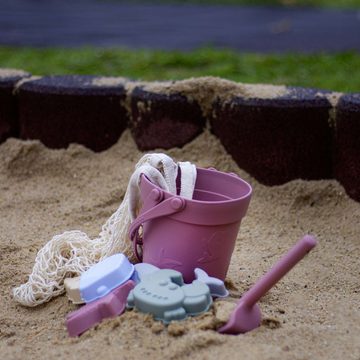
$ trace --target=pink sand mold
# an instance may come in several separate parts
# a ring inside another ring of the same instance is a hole
[[[98,324],[104,319],[118,316],[125,311],[127,298],[130,291],[134,288],[135,284],[131,279],[105,296],[98,300],[85,305],[79,309],[68,314],[66,321],[66,325],[69,336],[73,337],[78,336],[90,328]]]
[[[134,265],[130,263],[126,256],[120,253],[111,256],[94,265],[80,276],[80,294],[82,299],[87,303],[94,301],[106,295],[115,288],[124,283],[132,277],[134,272]]]
[[[317,242],[314,237],[307,235],[297,242],[295,246],[291,249],[247,292],[243,296],[238,303],[229,320],[225,325],[218,330],[220,333],[238,335],[236,334],[245,333],[254,329],[261,325],[261,313],[260,308],[257,303],[269,290],[307,254],[310,250],[316,246]]]
[[[212,300],[208,286],[200,281],[195,280],[190,284],[184,285],[181,273],[170,269],[163,269],[147,275],[141,281],[129,294],[127,304],[127,308],[135,308],[142,312],[152,314],[156,320],[160,320],[166,324],[173,320],[180,320],[184,319],[188,316],[196,316],[208,310],[212,304]]]
[[[190,283],[194,278],[194,268],[202,268],[209,276],[224,280],[227,272],[242,218],[245,216],[251,197],[252,189],[250,185],[236,175],[224,173],[213,169],[207,169],[197,168],[197,176],[193,199],[189,200],[164,191],[149,181],[145,176],[141,177],[140,187],[143,206],[137,219],[132,223],[129,234],[134,246],[134,251],[139,260],[156,266],[163,269],[172,269],[182,272],[185,282]],[[140,239],[139,230],[142,226],[144,236]],[[142,247],[142,254],[141,254],[138,247]]]

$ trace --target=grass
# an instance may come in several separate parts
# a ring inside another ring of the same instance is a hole
[[[322,7],[345,8],[360,8],[360,0],[157,0],[153,1],[147,0],[98,0],[103,2],[140,3],[152,3],[150,4],[158,3],[162,4],[166,3],[187,4],[204,4],[227,5],[252,5],[275,6],[288,6],[311,7]]]
[[[172,52],[145,50],[138,51],[121,49],[99,49],[91,48],[69,49],[0,48],[0,67],[4,67],[24,69],[36,75],[73,74],[87,74],[130,77],[136,79],[152,80],[179,79],[191,77],[211,75],[248,83],[268,83],[319,88],[347,92],[360,92],[360,54],[353,52],[334,54],[292,54],[276,55],[244,54],[228,50],[217,50],[210,48],[205,48],[190,52]]]

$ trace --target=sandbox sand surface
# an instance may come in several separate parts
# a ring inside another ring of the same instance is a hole
[[[231,296],[227,300],[216,301],[213,309],[202,316],[175,323],[166,328],[148,316],[131,310],[116,319],[108,320],[76,339],[68,338],[64,324],[65,315],[76,308],[63,295],[35,309],[18,306],[11,298],[11,289],[25,281],[32,268],[36,253],[53,235],[72,229],[82,230],[95,238],[103,224],[120,203],[135,164],[141,156],[129,133],[125,132],[117,144],[105,152],[96,154],[78,145],[72,145],[66,150],[49,150],[37,141],[27,142],[11,139],[0,146],[0,336],[0,359],[53,359],[57,358],[78,359],[173,359],[177,358],[206,359],[360,359],[360,204],[350,200],[336,181],[294,181],[285,185],[271,188],[260,185],[237,166],[215,137],[206,132],[182,149],[174,149],[167,152],[178,160],[189,160],[202,167],[213,166],[220,170],[236,172],[253,185],[254,191],[247,217],[243,220],[228,275]],[[223,323],[239,296],[305,233],[315,234],[319,241],[319,246],[261,301],[263,325],[254,331],[242,336],[221,335],[213,330]]]

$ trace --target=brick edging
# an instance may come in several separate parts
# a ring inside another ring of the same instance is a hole
[[[67,147],[71,142],[77,142],[97,151],[105,150],[116,142],[126,127],[130,128],[135,141],[141,150],[160,148],[180,147],[192,140],[208,126],[240,166],[262,183],[268,185],[281,184],[297,178],[308,179],[338,179],[352,199],[360,200],[360,94],[340,94],[327,91],[290,87],[274,87],[275,97],[272,88],[265,90],[260,86],[240,85],[245,88],[239,93],[231,93],[239,84],[220,79],[208,78],[191,79],[177,82],[167,82],[163,92],[161,83],[146,83],[117,78],[90,76],[54,76],[31,78],[29,74],[23,73],[15,76],[0,77],[0,142],[11,136],[27,139],[38,139],[51,148]],[[216,81],[221,82],[221,88],[216,85]],[[212,101],[203,101],[206,97]]]
[[[8,77],[0,77],[0,144],[4,141],[9,137],[19,137],[18,106],[17,102],[18,98],[13,94],[15,88],[19,81],[26,78],[30,77],[30,74],[25,72],[19,71],[11,71]]]
[[[53,148],[67,147],[72,142],[83,144],[95,151],[103,151],[115,143],[126,128],[128,119],[125,107],[119,104],[126,99],[126,90],[122,84],[104,86],[97,83],[100,78],[93,76],[68,76],[46,77],[28,81],[19,86],[17,92],[19,108],[19,118],[20,138],[25,139],[39,139],[47,146]]]
[[[360,201],[360,94],[345,94],[340,99],[336,108],[336,120],[333,133],[334,137],[333,149],[334,157],[333,165],[334,167],[334,176],[345,188],[349,196],[358,201]]]

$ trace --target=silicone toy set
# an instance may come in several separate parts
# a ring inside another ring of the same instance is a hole
[[[70,278],[65,280],[66,291],[69,299],[76,304],[87,303],[85,305],[67,316],[66,325],[70,336],[77,336],[106,318],[117,316],[124,312],[125,308],[135,308],[140,311],[153,314],[154,318],[167,324],[172,320],[180,320],[190,316],[198,315],[208,310],[211,306],[213,297],[223,297],[229,295],[222,280],[208,276],[202,269],[195,269],[195,280],[190,284],[185,284],[181,272],[169,269],[160,269],[153,265],[144,263],[132,265],[123,254],[115,254],[94,266],[77,278]]]
[[[116,254],[91,268],[78,279],[75,279],[78,288],[74,287],[74,279],[67,279],[67,284],[66,288],[69,299],[76,303],[86,302],[86,305],[68,315],[66,321],[66,325],[70,336],[77,336],[106,318],[114,317],[123,313],[126,308],[135,308],[142,312],[152,314],[156,320],[159,320],[166,324],[173,320],[182,320],[189,316],[195,316],[208,311],[213,302],[212,298],[225,297],[229,294],[222,280],[209,276],[203,269],[195,268],[195,279],[191,284],[184,284],[182,273],[169,269],[160,269],[151,264],[141,263],[132,266],[123,254]],[[226,334],[236,334],[248,332],[260,326],[261,320],[261,312],[257,302],[289,271],[317,244],[314,237],[307,235],[302,238],[290,251],[247,292],[241,298],[227,323],[217,331]]]
[[[38,253],[33,270],[28,282],[14,289],[14,297],[24,305],[35,306],[66,290],[69,299],[76,304],[86,304],[67,316],[66,325],[70,336],[77,336],[106,318],[122,315],[126,308],[152,314],[155,319],[167,324],[172,321],[198,315],[210,310],[214,298],[230,296],[224,284],[241,221],[247,211],[252,192],[251,186],[235,174],[220,172],[213,168],[206,169],[198,168],[189,162],[176,163],[165,154],[146,154],[138,162],[131,177],[122,204],[103,226],[99,236],[92,240],[85,234],[79,231],[70,231],[54,237]],[[261,313],[257,302],[294,266],[316,245],[316,240],[308,235],[302,239],[240,299],[228,322],[217,331],[226,334],[237,334],[249,331],[259,326],[261,321]],[[65,273],[80,274],[77,278],[62,279]]]

